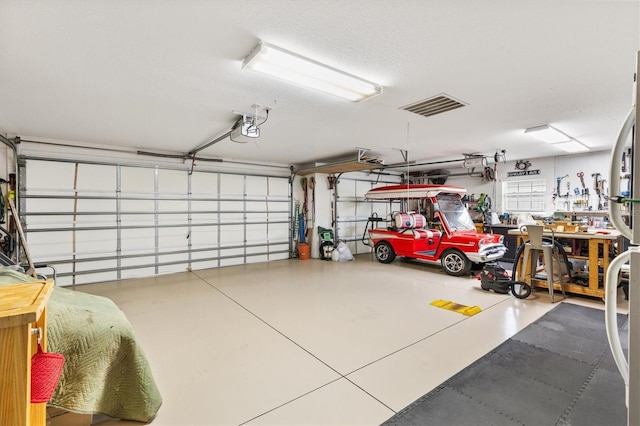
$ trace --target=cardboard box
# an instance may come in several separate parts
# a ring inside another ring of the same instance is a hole
[[[69,412],[65,410],[53,407],[47,407],[46,426],[91,426],[92,422],[92,414],[81,414]]]

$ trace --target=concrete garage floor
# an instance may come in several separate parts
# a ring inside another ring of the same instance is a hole
[[[153,425],[220,425],[224,424],[303,425],[378,425],[552,309],[546,289],[538,289],[526,300],[482,290],[474,277],[449,277],[437,266],[400,259],[391,264],[379,264],[369,255],[361,255],[351,262],[330,262],[318,260],[289,260],[190,272],[128,281],[102,283],[78,287],[80,291],[112,298],[127,315],[147,355],[164,400]],[[438,298],[483,309],[479,314],[469,317],[429,305]],[[571,296],[564,301],[604,309],[602,300]],[[620,290],[618,312],[627,313],[627,305]],[[100,424],[140,424],[134,422],[108,421]],[[556,292],[556,305],[563,299]]]

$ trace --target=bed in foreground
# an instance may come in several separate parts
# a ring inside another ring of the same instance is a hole
[[[47,351],[61,353],[65,356],[65,365],[58,385],[49,405],[73,412],[93,414],[101,413],[111,417],[148,423],[154,418],[162,402],[161,397],[145,355],[127,318],[114,302],[107,298],[56,287],[51,294],[47,307]],[[12,270],[0,269],[0,285],[35,281],[32,277]]]

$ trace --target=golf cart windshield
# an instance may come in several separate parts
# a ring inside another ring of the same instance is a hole
[[[475,226],[464,204],[461,200],[459,195],[455,194],[443,194],[441,193],[436,196],[440,210],[448,224],[449,228],[453,231],[458,230],[476,230]]]

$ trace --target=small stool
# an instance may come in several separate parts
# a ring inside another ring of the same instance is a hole
[[[553,242],[553,236],[551,243],[543,241],[543,233],[544,227],[539,225],[526,225],[526,231],[529,236],[529,241],[525,244],[522,265],[523,270],[519,277],[523,280],[528,265],[532,281],[534,278],[538,260],[541,253],[543,256],[551,304],[554,303],[554,278],[553,263],[556,261],[560,270],[558,272],[560,287],[563,297],[566,298],[564,283],[563,273],[561,265],[562,257]],[[531,287],[534,287],[532,282]]]

